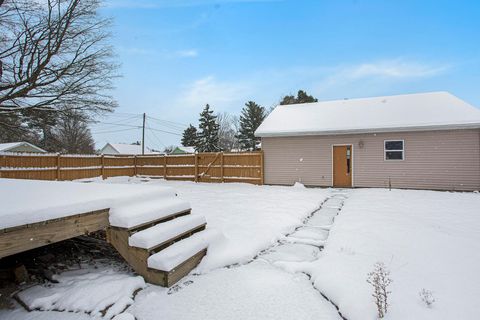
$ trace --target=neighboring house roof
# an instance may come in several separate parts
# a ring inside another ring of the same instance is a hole
[[[109,146],[118,152],[118,154],[135,155],[141,155],[142,153],[142,147],[141,145],[129,144],[124,144],[118,143],[116,144],[112,143],[108,143],[101,149],[101,153],[104,153],[104,150]],[[147,147],[145,147],[145,154],[153,154],[157,152],[150,151],[152,150]]]
[[[442,129],[480,128],[480,110],[472,106],[448,92],[425,93],[330,101],[290,105],[281,105],[276,107],[254,133],[260,137],[289,136],[339,134],[373,132],[414,131]]]
[[[44,153],[48,152],[30,143],[26,142],[13,142],[11,143],[1,143],[0,146],[0,152],[15,152],[15,149],[21,147],[27,146],[35,150],[40,153]]]
[[[172,149],[172,153],[182,153],[180,152],[187,153],[195,153],[195,147],[191,146],[177,146],[173,151]]]

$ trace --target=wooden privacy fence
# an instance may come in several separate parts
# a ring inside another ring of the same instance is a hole
[[[0,154],[0,177],[5,178],[45,180],[71,180],[96,177],[130,176],[141,175],[162,177],[168,180],[182,180],[200,182],[245,182],[255,184],[263,184],[263,152],[235,153],[220,153],[204,153],[181,155],[146,155],[142,156],[90,155],[32,154]]]

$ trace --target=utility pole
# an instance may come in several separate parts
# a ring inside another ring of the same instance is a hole
[[[145,147],[145,129],[146,117],[146,113],[143,113],[143,118],[142,135],[142,155],[144,155]]]

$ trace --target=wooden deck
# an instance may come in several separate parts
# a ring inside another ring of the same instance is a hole
[[[0,230],[0,258],[6,257],[18,253],[57,242],[100,230],[106,229],[109,225],[109,208],[83,213],[55,219],[3,229]]]
[[[109,208],[83,213],[45,221],[2,229],[0,229],[0,259],[29,250],[79,236],[102,230],[107,230],[107,240],[120,254],[132,268],[148,282],[163,286],[170,287],[187,274],[199,263],[206,253],[206,248],[200,251],[180,264],[170,271],[165,271],[149,268],[147,261],[150,256],[164,249],[205,229],[206,223],[181,233],[148,249],[135,248],[129,245],[129,237],[134,233],[190,214],[192,210],[181,211],[171,215],[139,225],[129,229],[110,226],[109,219]]]

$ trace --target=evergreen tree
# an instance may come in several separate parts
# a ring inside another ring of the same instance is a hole
[[[196,147],[196,151],[203,152],[211,152],[220,151],[220,148],[218,147],[219,137],[219,126],[217,122],[217,117],[213,114],[213,110],[210,110],[210,106],[207,104],[201,114],[200,113],[198,139]]]
[[[186,147],[191,146],[196,147],[197,145],[197,128],[190,124],[190,126],[186,129],[184,130],[183,135],[181,141],[182,145]]]
[[[238,137],[241,149],[254,150],[258,149],[257,144],[260,138],[256,138],[254,134],[256,130],[264,120],[266,116],[266,112],[265,108],[252,101],[248,101],[242,110],[240,118],[240,126],[239,133]]]
[[[283,98],[280,103],[280,105],[287,105],[292,104],[307,103],[318,102],[318,99],[314,98],[313,96],[309,95],[304,91],[303,90],[299,90],[296,97],[293,95],[288,95]]]

